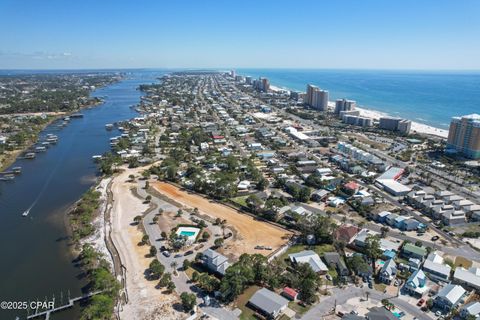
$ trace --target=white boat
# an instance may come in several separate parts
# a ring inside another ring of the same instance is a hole
[[[23,218],[24,217],[28,216],[28,215],[30,211],[30,209],[28,209],[22,213]]]

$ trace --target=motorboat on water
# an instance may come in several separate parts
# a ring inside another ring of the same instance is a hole
[[[22,213],[23,218],[24,217],[27,217],[30,211],[30,209],[28,209]]]

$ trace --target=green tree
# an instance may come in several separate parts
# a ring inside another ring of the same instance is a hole
[[[91,302],[82,312],[81,320],[108,320],[112,318],[114,303],[113,298],[107,295],[103,294],[97,294],[91,298]]]
[[[196,304],[196,298],[194,294],[190,294],[186,292],[182,292],[180,296],[181,302],[185,312],[187,312],[192,311]]]
[[[164,273],[159,282],[159,287],[166,287],[171,281],[171,274],[169,273]]]
[[[214,245],[217,247],[222,247],[224,242],[224,239],[222,238],[217,238],[216,240],[215,238]]]
[[[142,221],[142,217],[141,215],[137,215],[136,217],[135,215],[133,222],[134,220],[134,223],[138,224]]]
[[[152,257],[156,255],[157,253],[157,248],[155,246],[151,246],[149,250],[150,257],[151,255]]]
[[[170,293],[174,291],[176,287],[173,281],[170,281],[167,285],[167,291]]]
[[[199,273],[196,271],[195,270],[192,274],[192,278],[190,279],[194,282],[197,282],[199,277]]]
[[[155,259],[150,263],[149,267],[150,275],[151,278],[156,280],[160,278],[164,272],[165,268],[157,259]]]
[[[190,267],[191,263],[188,259],[185,259],[182,264],[182,266],[183,270],[187,270]]]
[[[383,253],[380,247],[380,241],[379,237],[375,235],[376,236],[368,235],[365,242],[365,247],[364,249],[365,253],[370,260],[372,264],[372,269],[374,273],[375,271],[375,261],[381,257]]]

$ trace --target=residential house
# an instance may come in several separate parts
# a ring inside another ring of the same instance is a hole
[[[415,296],[422,296],[430,289],[427,285],[427,277],[423,271],[419,269],[412,273],[411,275],[406,281],[404,286],[404,290],[408,293]]]
[[[450,311],[460,303],[466,292],[466,290],[461,286],[452,284],[448,284],[442,288],[438,293],[434,300],[434,305],[438,308],[443,310]]]
[[[274,319],[278,317],[287,307],[289,301],[283,297],[265,288],[262,288],[253,295],[248,302],[249,306],[265,316],[270,319]]]
[[[443,257],[435,252],[431,252],[428,256],[423,265],[423,269],[426,274],[428,274],[431,279],[434,279],[447,282],[450,278],[451,268],[449,265],[445,265]]]
[[[464,211],[462,210],[457,210],[453,211],[454,210],[446,212],[443,213],[441,218],[444,224],[447,225],[455,225],[462,224],[466,222],[466,216]]]
[[[383,211],[379,213],[376,216],[376,220],[380,223],[385,223],[389,215],[393,214],[392,213],[388,211]]]
[[[427,250],[424,246],[419,247],[411,243],[408,243],[404,245],[402,249],[402,253],[405,257],[410,258],[414,258],[418,259],[423,260],[424,258],[427,254]]]
[[[342,241],[346,243],[346,244],[350,244],[354,239],[361,229],[357,227],[352,225],[346,225],[344,224],[339,227],[335,230],[333,234],[333,238],[337,241]]]
[[[388,259],[383,265],[378,275],[380,281],[386,284],[391,284],[397,273],[397,266],[394,260],[392,259]]]
[[[361,248],[365,247],[367,237],[379,235],[379,233],[372,231],[368,229],[364,228],[365,229],[361,229],[357,234],[353,242],[353,243],[357,248]]]
[[[414,219],[408,218],[410,219],[406,219],[401,222],[399,228],[400,229],[404,231],[409,231],[421,229],[424,225],[418,221]]]
[[[395,225],[396,221],[396,219],[400,216],[397,214],[393,213],[391,214],[386,217],[386,221],[385,221],[388,225],[393,226]]]
[[[229,266],[228,258],[215,251],[211,249],[208,249],[204,251],[202,255],[202,259],[205,265],[210,271],[218,273],[222,275],[225,275],[226,270]]]
[[[282,295],[288,299],[294,301],[297,299],[298,293],[296,290],[289,287],[285,287],[282,292]]]
[[[323,257],[325,261],[327,266],[336,270],[338,275],[341,276],[348,276],[349,274],[349,269],[348,269],[344,260],[337,252],[326,252]]]
[[[480,315],[480,302],[476,301],[473,301],[469,303],[464,305],[460,310],[460,316],[465,319],[469,317],[476,317],[478,320],[478,318]]]
[[[323,189],[319,189],[312,192],[311,197],[311,199],[318,202],[323,201],[329,195],[329,191]]]
[[[472,267],[468,269],[468,270],[462,267],[457,267],[455,270],[453,277],[453,282],[458,284],[463,285],[469,288],[472,288],[476,290],[480,290],[480,268]]]
[[[403,223],[403,221],[407,220],[410,218],[406,216],[397,216],[399,217],[395,218],[394,223],[394,227],[398,228],[399,229],[400,229]]]
[[[305,263],[309,264],[313,271],[317,273],[325,274],[328,270],[328,268],[322,261],[318,255],[318,254],[313,251],[309,250],[305,250],[297,253],[289,254],[290,261],[293,263],[297,264],[301,263]]]

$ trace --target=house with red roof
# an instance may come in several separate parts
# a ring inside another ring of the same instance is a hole
[[[298,292],[295,290],[289,287],[285,287],[282,292],[282,295],[290,300],[295,301],[298,295]]]
[[[354,239],[360,230],[361,229],[357,227],[352,225],[342,225],[336,229],[333,234],[333,238],[337,241],[343,241],[347,244],[351,243]]]

